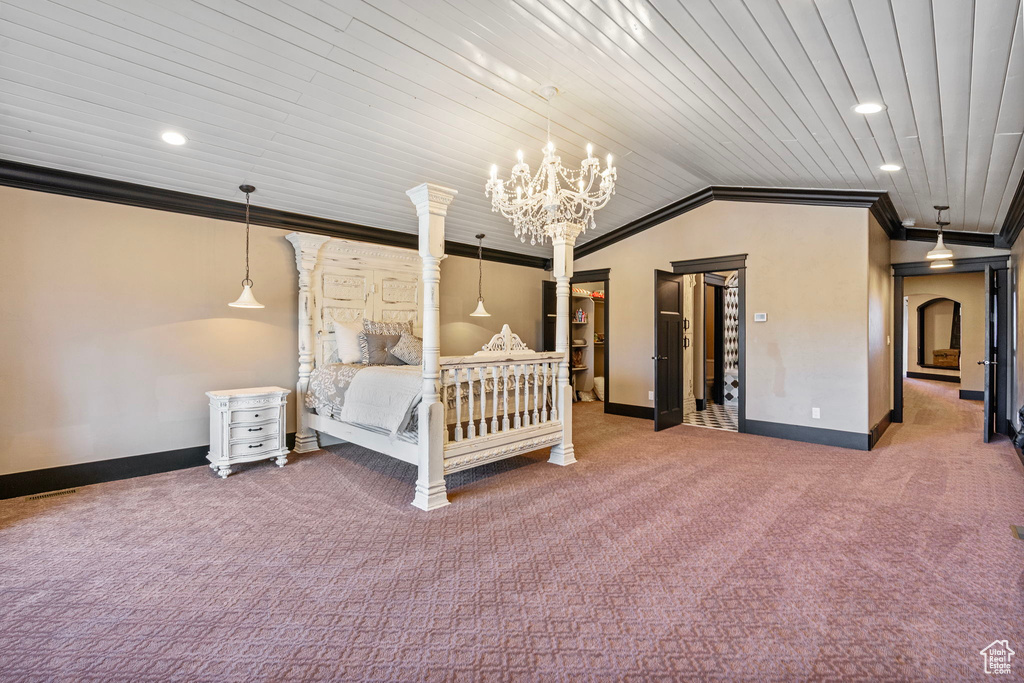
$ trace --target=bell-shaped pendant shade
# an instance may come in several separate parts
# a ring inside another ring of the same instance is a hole
[[[932,269],[937,269],[950,268],[954,265],[953,261],[947,258],[942,259],[938,259],[931,262],[930,267]]]
[[[472,317],[490,317],[490,314],[485,310],[484,306],[484,302],[482,298],[478,298],[478,305],[474,311],[469,315]]]
[[[951,259],[953,256],[953,252],[944,245],[941,231],[938,236],[937,243],[933,249],[927,253],[926,258],[929,260]]]
[[[241,294],[237,300],[228,304],[229,306],[239,308],[264,308],[264,305],[258,302],[253,295],[250,284],[245,284]]]

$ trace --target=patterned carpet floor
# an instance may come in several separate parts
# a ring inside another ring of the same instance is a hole
[[[257,463],[222,481],[205,467],[93,486],[63,498],[0,501],[0,679],[7,681],[497,680],[748,679],[964,680],[984,678],[980,649],[999,638],[1024,655],[1024,543],[1011,538],[1009,524],[1024,524],[1024,469],[1007,440],[981,444],[979,404],[957,400],[955,386],[912,380],[907,383],[907,423],[893,426],[870,453],[681,426],[655,434],[649,421],[602,415],[600,403],[576,405],[577,464],[563,469],[547,464],[543,452],[450,477],[452,506],[431,514],[410,507],[414,468],[348,445],[297,458],[284,469]]]

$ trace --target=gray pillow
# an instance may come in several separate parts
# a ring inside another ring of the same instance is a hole
[[[393,335],[377,334],[362,332],[359,336],[359,342],[363,365],[401,365],[405,364],[402,360],[392,354],[391,349],[399,342],[401,335],[397,334]]]
[[[389,351],[395,356],[407,364],[412,365],[418,365],[422,364],[422,339],[407,333],[403,333],[398,342]]]

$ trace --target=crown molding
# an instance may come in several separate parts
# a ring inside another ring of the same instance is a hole
[[[710,186],[576,247],[574,256],[581,258],[713,201],[737,201],[863,208],[867,208],[892,240],[932,241],[936,240],[936,231],[919,228],[905,228],[887,192],[871,190],[804,189],[732,186]],[[999,246],[999,237],[991,234],[965,232],[943,231],[946,243],[990,247]],[[1020,214],[1017,220],[1017,232],[1024,226],[1024,185],[1018,189]]]
[[[997,239],[997,245],[1006,248],[1011,248],[1024,228],[1024,172],[1022,175],[1008,209]]]
[[[938,275],[954,273],[984,272],[987,265],[996,270],[1009,268],[1011,256],[1007,255],[965,258],[955,259],[953,267],[944,269],[932,269],[930,261],[922,261],[891,264],[893,275],[900,277],[931,275]]]
[[[701,190],[658,210],[575,247],[574,257],[577,259],[604,248],[708,203],[714,199],[713,188],[709,187]]]
[[[944,243],[971,246],[979,246],[991,248],[1002,248],[998,235],[985,233],[948,231],[944,229],[943,234]],[[905,228],[905,239],[909,241],[916,241],[933,242],[937,240],[938,229],[915,228]]]
[[[244,222],[246,204],[72,172],[0,159],[0,185],[112,203],[228,221]],[[250,212],[250,222],[255,225],[285,230],[324,235],[380,245],[413,249],[418,247],[419,235],[252,205]],[[550,259],[494,249],[483,248],[484,260],[543,269]],[[446,254],[477,259],[477,245],[445,241]]]

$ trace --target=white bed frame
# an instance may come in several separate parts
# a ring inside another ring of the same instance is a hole
[[[572,440],[572,404],[568,362],[570,281],[574,237],[554,240],[554,273],[557,285],[556,352],[536,352],[528,349],[507,325],[476,355],[465,357],[440,357],[439,281],[444,249],[444,224],[447,208],[458,191],[425,182],[407,192],[419,217],[419,252],[296,232],[286,237],[294,245],[299,276],[298,313],[299,376],[297,387],[298,418],[295,453],[318,450],[318,431],[418,466],[413,505],[428,511],[448,504],[444,475],[551,446],[549,462],[564,466],[575,462]],[[318,364],[335,362],[332,320],[354,322],[363,318],[387,321],[410,321],[423,336],[423,395],[418,414],[418,443],[414,444],[311,412],[304,406],[310,375]],[[462,414],[463,394],[467,403],[466,416]],[[520,387],[526,395],[520,408]]]

